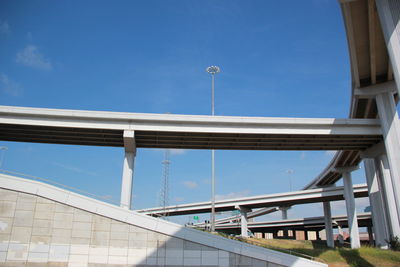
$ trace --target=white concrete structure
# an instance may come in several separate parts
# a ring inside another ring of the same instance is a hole
[[[351,175],[351,172],[359,168],[357,167],[355,168],[337,168],[336,170],[343,174],[344,194],[345,200],[347,213],[349,228],[351,248],[356,249],[360,247],[359,228],[358,230],[357,214],[355,204],[353,187]]]
[[[323,202],[324,218],[324,220],[326,235],[327,246],[333,248],[334,246],[333,230],[332,225],[332,219],[330,202]]]
[[[328,266],[320,263],[236,241],[189,228],[131,211],[46,184],[12,176],[0,174],[0,231],[2,238],[0,242],[0,264],[19,266],[53,263],[62,266],[66,265],[71,266],[109,265],[152,266],[241,266],[245,262],[251,266],[293,266],[297,267],[308,266]]]
[[[129,131],[125,130],[123,134],[125,153],[123,166],[123,170],[121,190],[121,199],[120,203],[121,207],[128,208],[126,209],[131,209],[132,197],[133,178],[134,166],[134,162],[136,154],[136,144],[135,140],[134,131]]]
[[[252,211],[250,209],[246,207],[240,206],[236,206],[235,208],[240,211],[241,221],[240,226],[241,224],[241,236],[244,237],[248,237],[248,220],[247,213]]]
[[[235,210],[237,206],[250,208],[251,209],[269,207],[285,207],[284,210],[291,206],[299,204],[316,203],[327,201],[344,200],[344,187],[329,187],[314,189],[281,193],[231,199],[220,200],[216,201],[216,212]],[[174,206],[153,208],[137,210],[137,212],[153,216],[157,216],[166,210],[170,216],[201,213],[209,213],[211,208],[211,204],[208,200],[207,202],[201,202],[177,205]],[[368,197],[368,188],[366,184],[353,185],[354,190],[353,191],[355,197]]]

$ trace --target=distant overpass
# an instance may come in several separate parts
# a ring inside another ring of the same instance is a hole
[[[295,230],[319,230],[325,228],[324,217],[320,216],[321,217],[313,217],[298,219],[279,220],[275,221],[253,222],[248,222],[248,229],[254,232],[270,232],[278,230],[286,229]],[[239,233],[241,228],[240,223],[229,223],[225,224],[217,224],[216,229],[223,232],[234,233]],[[358,225],[361,227],[367,227],[372,225],[371,217],[371,213],[361,213],[357,215]],[[348,227],[348,219],[346,215],[341,215],[339,216],[332,216],[333,227],[341,226],[339,227]]]
[[[331,201],[344,200],[344,191],[342,186],[338,187],[322,188],[307,190],[274,194],[233,199],[223,200],[219,200],[215,202],[215,208],[216,212],[235,210],[239,207],[250,209],[283,206],[291,206],[299,204],[316,203]],[[138,212],[153,216],[159,216],[166,213],[170,216],[190,214],[205,213],[211,212],[211,201],[206,202],[202,202],[178,205],[174,206],[169,206],[165,208],[161,207],[137,210]],[[368,189],[366,184],[361,184],[359,185],[354,185],[354,197],[368,197]]]

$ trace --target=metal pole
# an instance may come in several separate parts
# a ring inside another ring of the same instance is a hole
[[[211,211],[211,232],[215,232],[215,152],[213,148],[212,153],[212,192]],[[214,74],[212,74],[212,116],[214,116]]]
[[[211,206],[210,227],[211,232],[215,232],[215,152],[213,148],[212,150],[212,191]],[[215,74],[220,72],[220,68],[217,66],[211,66],[206,69],[208,73],[212,75],[212,90],[211,95],[212,93],[211,110],[212,116],[214,116],[214,80],[214,76]]]

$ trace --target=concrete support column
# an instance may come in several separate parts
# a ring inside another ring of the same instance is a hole
[[[367,183],[368,187],[369,199],[371,207],[372,215],[373,227],[375,243],[376,246],[382,248],[387,248],[387,242],[385,241],[389,239],[388,233],[386,216],[385,211],[385,206],[383,200],[383,193],[382,186],[379,182],[379,173],[378,169],[375,165],[375,160],[366,158],[364,160],[364,164]]]
[[[400,215],[400,145],[400,124],[397,112],[393,94],[389,92],[387,92],[376,95],[376,102],[383,135],[387,158],[390,171],[391,175],[392,184],[392,188],[386,188],[387,191],[391,190],[394,192],[395,204],[394,206],[397,211],[397,215]]]
[[[375,165],[379,167],[379,172],[380,182],[382,186],[383,190],[383,197],[384,201],[388,227],[387,231],[388,233],[387,235],[391,238],[395,236],[400,236],[400,225],[397,211],[395,203],[395,192],[393,191],[393,187],[392,183],[393,179],[391,177],[392,172],[390,171],[389,164],[387,156],[384,154],[380,156],[375,161]]]
[[[340,245],[343,245],[344,243],[344,235],[342,227],[339,225],[338,226],[338,240]]]
[[[383,32],[389,56],[393,71],[393,74],[397,84],[397,89],[400,90],[400,24],[397,17],[397,20],[395,15],[400,13],[400,7],[396,1],[384,0],[376,0],[377,11],[378,15]]]
[[[236,206],[235,208],[240,211],[241,217],[241,236],[244,237],[248,237],[248,220],[247,213],[252,211],[250,209],[246,207],[240,206]]]
[[[121,190],[121,195],[120,206],[127,209],[131,209],[133,181],[134,163],[135,158],[136,154],[136,146],[134,134],[134,131],[124,131],[123,137],[124,141],[125,154],[124,158],[123,167],[122,181]]]
[[[288,209],[290,209],[290,207],[280,207],[282,218],[282,220],[287,220],[288,217],[287,214]]]
[[[332,219],[330,202],[323,202],[324,216],[325,227],[326,237],[327,246],[333,248],[334,248],[334,241],[332,223]]]
[[[343,177],[344,191],[344,195],[346,206],[348,221],[350,238],[351,244],[351,248],[355,249],[360,247],[359,229],[358,227],[357,214],[355,204],[354,194],[352,181],[351,174],[352,171],[359,169],[357,165],[356,167],[352,167],[336,168],[336,172],[341,173]]]

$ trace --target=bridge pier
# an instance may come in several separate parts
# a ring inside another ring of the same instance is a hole
[[[379,180],[379,174],[377,166],[375,164],[375,160],[371,159],[365,158],[364,163],[366,178],[368,187],[369,199],[371,207],[371,212],[372,216],[374,237],[376,246],[387,250],[388,246],[386,240],[389,239],[387,226],[388,224],[385,212],[385,206],[383,202],[383,194],[382,185]]]
[[[358,227],[357,214],[355,204],[354,194],[352,181],[351,172],[358,169],[358,165],[357,167],[341,168],[336,168],[336,172],[342,173],[343,178],[344,190],[344,195],[346,206],[348,220],[350,239],[352,249],[360,248],[359,228]]]
[[[381,122],[382,133],[384,138],[384,142],[386,150],[387,159],[390,171],[392,183],[392,188],[386,188],[387,191],[392,190],[393,192],[400,192],[400,124],[396,107],[396,102],[395,104],[393,93],[389,92],[384,92],[375,96],[378,112],[379,118]],[[400,194],[394,193],[394,197],[395,203],[394,207],[397,211],[397,215],[400,215]],[[400,237],[398,232],[396,235]]]
[[[241,217],[241,236],[244,237],[248,237],[248,220],[247,213],[252,211],[248,208],[243,206],[235,206],[236,209],[240,211]]]
[[[392,180],[393,181],[392,173],[390,170],[388,159],[386,154],[381,154],[375,161],[376,166],[380,166],[378,168],[381,179],[384,195],[385,210],[387,215],[387,220],[389,235],[389,237],[400,236],[400,225],[399,218],[396,207],[395,202],[395,198],[396,194],[393,190]]]
[[[323,202],[324,216],[325,227],[326,237],[327,246],[333,248],[334,248],[334,241],[332,223],[331,207],[330,202]]]
[[[127,209],[131,209],[133,181],[134,163],[135,158],[136,154],[136,144],[134,135],[134,131],[127,131],[125,130],[123,134],[125,152],[123,165],[123,169],[121,189],[121,195],[120,206]]]

